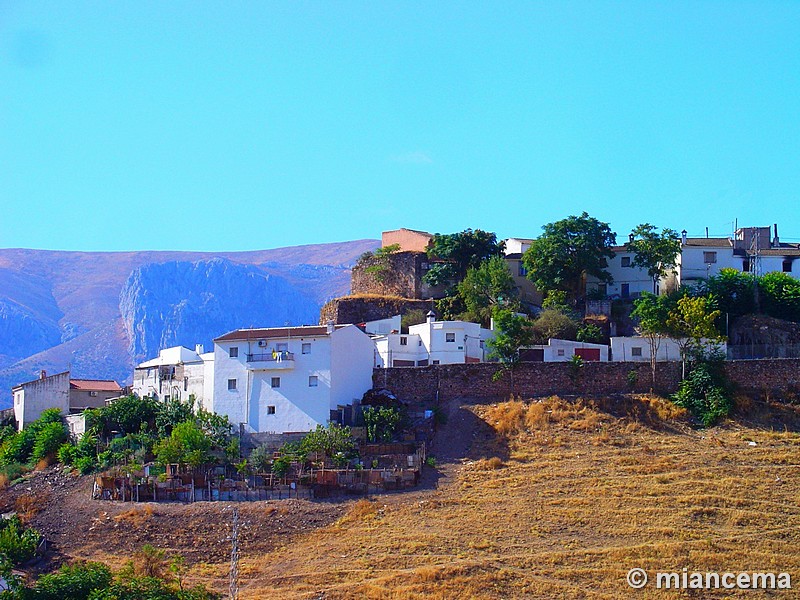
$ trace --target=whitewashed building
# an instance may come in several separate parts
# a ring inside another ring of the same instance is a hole
[[[58,408],[64,418],[68,415],[81,412],[87,408],[96,408],[104,406],[107,399],[119,397],[123,390],[116,381],[108,380],[73,379],[69,371],[49,376],[43,370],[38,379],[20,384],[12,388],[14,414],[19,431],[40,417],[45,409]]]
[[[648,339],[640,336],[615,336],[610,338],[611,354],[611,360],[615,362],[650,362],[650,344]],[[662,338],[657,349],[656,358],[657,362],[676,361],[681,360],[680,347],[676,340],[669,338]],[[709,349],[715,347],[726,353],[728,345],[724,342],[714,342],[706,340],[703,344]]]
[[[375,337],[376,354],[374,363],[378,367],[423,366],[441,364],[453,364],[486,362],[489,351],[487,343],[494,335],[493,331],[481,327],[480,324],[462,321],[436,321],[434,314],[429,312],[425,323],[410,326],[408,334],[394,333]]]
[[[551,338],[546,345],[535,345],[520,349],[520,359],[524,362],[563,362],[570,361],[576,355],[587,361],[609,362],[609,349],[607,345]]]
[[[358,400],[371,388],[375,345],[370,337],[355,325],[329,326],[310,326],[236,330],[214,340],[214,390],[211,411],[228,416],[231,423],[249,432],[285,433],[310,431],[318,425],[325,425],[335,415]]]
[[[178,346],[161,350],[158,357],[144,362],[135,367],[132,386],[133,393],[142,398],[149,397],[162,401],[177,399],[187,403],[193,397],[197,405],[208,410],[212,403],[214,373],[213,368],[214,352],[204,353],[202,345],[197,345],[194,350],[182,346]]]

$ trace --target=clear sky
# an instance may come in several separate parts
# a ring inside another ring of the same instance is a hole
[[[542,224],[584,211],[609,223],[621,238],[642,221],[697,234],[728,235],[734,226],[779,224],[782,239],[800,242],[800,2],[652,2],[445,2],[348,1],[302,2],[85,2],[0,0],[0,247],[94,250],[164,249],[238,250],[379,237],[381,230],[405,227],[448,233],[471,227],[494,231],[501,237],[536,237]]]

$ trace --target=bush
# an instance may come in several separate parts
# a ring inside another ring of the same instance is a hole
[[[65,465],[70,466],[74,463],[77,458],[77,449],[73,444],[69,443],[65,443],[57,450],[57,457],[59,462]]]
[[[730,395],[724,384],[724,381],[713,364],[706,361],[701,361],[696,364],[687,377],[681,382],[678,392],[672,397],[675,404],[688,410],[700,420],[705,427],[709,427],[730,413],[733,403]]]
[[[36,462],[50,455],[54,455],[68,438],[68,431],[64,424],[60,421],[46,424],[37,434],[31,456],[31,460]]]
[[[108,566],[95,562],[87,562],[70,565],[63,565],[57,572],[41,576],[33,588],[25,591],[24,598],[34,600],[60,600],[68,598],[89,598],[93,591],[107,588],[112,582],[112,573]]]
[[[35,529],[24,527],[19,517],[14,516],[10,518],[0,521],[0,554],[13,565],[19,565],[31,559],[35,555],[41,536]]]
[[[97,465],[96,458],[86,456],[82,456],[77,458],[74,462],[74,466],[78,469],[81,474],[85,475],[91,473],[96,469]]]

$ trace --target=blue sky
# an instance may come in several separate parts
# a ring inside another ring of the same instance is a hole
[[[501,236],[536,237],[542,224],[584,211],[609,223],[621,237],[642,221],[695,233],[728,234],[734,225],[779,224],[782,239],[800,241],[797,195],[800,181],[800,2],[116,2],[29,2],[0,0],[0,246],[84,250],[239,250],[376,237],[382,230],[405,226],[439,233],[482,227]]]

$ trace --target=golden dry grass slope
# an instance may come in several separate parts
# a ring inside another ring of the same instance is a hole
[[[691,428],[680,410],[660,398],[638,397],[601,401],[549,399],[491,405],[454,405],[436,451],[444,460],[437,477],[427,474],[428,489],[353,502],[349,512],[334,524],[297,535],[269,552],[246,554],[241,562],[241,598],[667,598],[687,596],[649,587],[635,592],[625,584],[625,574],[633,566],[653,571],[789,571],[800,587],[800,488],[797,478],[800,461],[800,417],[794,408],[754,404],[743,407],[744,414],[719,427],[704,431]],[[193,575],[224,590],[227,564],[196,566]],[[753,592],[704,592],[693,597],[754,597]],[[775,597],[795,597],[796,592],[775,592]]]

